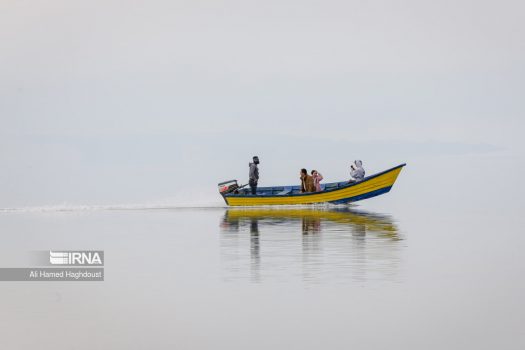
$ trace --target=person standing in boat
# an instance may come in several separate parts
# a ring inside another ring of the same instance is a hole
[[[365,175],[365,171],[363,167],[362,166],[362,161],[360,160],[355,160],[353,164],[351,164],[351,167],[350,174],[352,178],[349,182],[351,183],[360,181],[364,179]]]
[[[315,192],[315,188],[314,184],[313,177],[307,174],[307,170],[303,168],[300,172],[301,186],[301,193],[310,192]]]
[[[249,163],[249,185],[251,189],[251,194],[254,195],[256,194],[258,181],[259,177],[259,173],[258,168],[259,160],[258,156],[254,156],[253,159],[253,163]]]
[[[321,188],[320,181],[324,179],[323,178],[322,174],[315,170],[312,170],[311,172],[314,184],[315,190],[316,192],[320,192],[321,190]]]

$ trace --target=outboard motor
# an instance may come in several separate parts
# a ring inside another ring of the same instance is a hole
[[[240,188],[237,182],[237,180],[227,180],[229,181],[225,181],[218,184],[218,189],[221,195],[229,194],[234,192]]]

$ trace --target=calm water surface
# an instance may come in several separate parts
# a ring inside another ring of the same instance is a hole
[[[228,209],[224,207],[145,210],[87,210],[0,213],[1,250],[0,263],[2,267],[27,267],[31,251],[55,249],[104,249],[106,281],[100,283],[56,282],[0,282],[0,349],[350,349],[525,349],[525,275],[522,203],[514,184],[514,192],[502,191],[520,179],[511,177],[508,183],[498,182],[481,192],[472,189],[484,187],[458,177],[435,183],[430,190],[422,185],[424,176],[413,177],[407,172],[405,180],[417,189],[411,192],[401,183],[391,194],[353,207]],[[505,200],[493,200],[502,193],[509,194]]]

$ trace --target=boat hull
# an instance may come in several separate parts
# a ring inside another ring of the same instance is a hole
[[[229,194],[223,196],[227,204],[231,206],[252,206],[275,205],[290,205],[324,203],[345,204],[377,196],[389,192],[405,164],[403,164],[375,175],[370,176],[359,182],[355,183],[339,188],[311,193],[301,193],[286,195],[243,195]]]

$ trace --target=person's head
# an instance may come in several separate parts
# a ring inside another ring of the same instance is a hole
[[[355,160],[354,163],[356,167],[361,167],[362,165],[362,161],[360,160]]]
[[[254,156],[253,159],[253,163],[258,164],[259,164],[259,160],[258,156]]]
[[[312,170],[311,173],[312,177],[313,176],[317,175],[317,171],[316,170]]]
[[[307,175],[307,170],[303,168],[302,170],[301,168],[300,174],[303,175]]]

